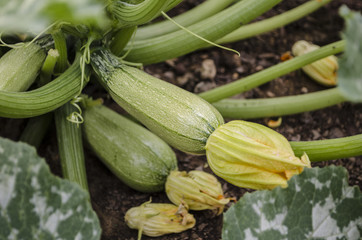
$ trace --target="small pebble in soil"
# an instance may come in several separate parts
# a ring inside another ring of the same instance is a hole
[[[176,81],[177,79],[177,84],[178,86],[182,86],[188,83],[190,79],[193,79],[194,77],[194,75],[192,73],[188,72],[182,76],[178,77],[177,77]]]
[[[306,87],[302,87],[301,90],[302,93],[308,93],[308,89]]]
[[[335,127],[331,129],[330,132],[329,137],[332,138],[339,138],[344,137],[344,135],[340,128],[336,127]]]
[[[215,64],[213,60],[211,59],[207,59],[202,62],[202,66],[200,70],[202,80],[203,79],[214,79],[214,76],[215,78],[217,72]]]
[[[321,135],[322,134],[318,133],[320,132],[314,129],[312,131],[313,136],[313,140],[319,139]]]
[[[216,84],[213,82],[200,82],[195,86],[194,91],[196,93],[198,93],[203,92],[216,87]]]

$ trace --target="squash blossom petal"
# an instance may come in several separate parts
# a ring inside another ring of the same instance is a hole
[[[171,172],[166,181],[165,187],[166,193],[170,201],[177,205],[183,203],[184,203],[187,208],[191,210],[203,210],[210,209],[215,211],[218,215],[222,213],[225,205],[230,201],[229,199],[224,197],[222,188],[220,183],[215,176],[206,172],[194,170],[189,172],[181,171],[171,171]]]
[[[256,123],[237,120],[223,125],[216,129],[209,138],[206,145],[206,154],[209,166],[216,175],[237,186],[254,189],[271,189],[278,186],[287,187],[287,181],[294,175],[301,173],[304,167],[310,167],[310,162],[306,153],[300,158],[296,157],[287,139],[272,129]]]
[[[303,67],[302,70],[309,76],[317,82],[325,86],[335,86],[337,83],[337,74],[338,66],[337,57],[332,55],[325,58],[321,59]],[[302,40],[295,43],[292,48],[292,52],[294,56],[299,56],[313,51],[320,48],[320,47],[309,42]]]
[[[185,206],[181,204],[182,205],[177,206],[172,204],[150,203],[152,201],[148,201],[137,207],[134,207],[128,210],[125,215],[125,221],[128,226],[133,229],[138,229],[139,231],[138,239],[140,239],[142,234],[153,237],[174,233],[178,233],[186,230],[192,228],[195,224],[196,220],[194,219],[193,215],[189,214]]]

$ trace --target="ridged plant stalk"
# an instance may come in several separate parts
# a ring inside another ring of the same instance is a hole
[[[57,62],[57,64],[55,70],[56,73],[62,73],[68,66],[68,62],[67,49],[65,35],[62,30],[58,29],[52,33],[52,36],[54,40],[55,49],[57,50],[59,54],[59,58]]]
[[[160,15],[161,11],[164,11],[168,5],[169,0],[160,0],[156,1],[152,0],[145,0],[140,3],[136,4],[130,4],[120,1],[111,1],[107,8],[108,11],[114,19],[118,21],[119,26],[123,27],[127,27],[140,25],[146,23],[150,21],[154,18]]]
[[[59,57],[59,53],[58,51],[54,49],[50,49],[48,52],[47,56],[41,69],[40,76],[40,80],[39,78],[38,85],[39,87],[43,86],[51,81],[53,73],[54,73],[55,66]]]
[[[169,0],[164,11],[165,11],[165,12],[170,10],[175,7],[183,1],[184,0]]]
[[[331,89],[300,95],[270,98],[256,99],[225,99],[212,104],[217,108],[224,118],[247,119],[270,117],[274,117],[295,114],[320,109],[338,104],[348,100],[344,97],[338,88]]]
[[[270,18],[243,26],[216,41],[216,43],[221,44],[229,43],[234,42],[251,37],[273,30],[286,25],[299,19],[317,10],[333,0],[322,0],[318,1],[314,0],[311,0],[295,8]]]
[[[282,0],[261,0],[257,1],[253,0],[243,0],[220,12],[188,27],[188,30],[210,41],[214,41],[238,28],[241,24],[245,24],[259,16],[280,2]],[[154,38],[138,41],[133,44],[131,50],[126,59],[127,61],[148,64],[160,62],[169,59],[181,56],[208,45],[208,43],[201,39],[188,33],[183,30],[180,30],[175,32],[167,34]]]
[[[134,33],[137,29],[137,26],[133,26],[129,27],[125,27],[120,29],[114,34],[113,39],[110,44],[110,49],[114,55],[115,54],[117,56],[121,56],[123,50],[134,34]]]
[[[51,82],[41,87],[31,91],[25,92],[14,92],[0,91],[0,117],[17,118],[27,118],[37,116],[54,110],[69,101],[78,94],[82,85],[81,82],[80,55],[78,54],[73,63],[65,72]],[[85,70],[87,75],[89,72],[88,66]]]
[[[48,130],[53,119],[53,115],[51,112],[38,116],[29,119],[21,135],[19,140],[33,146],[38,149],[44,137]],[[42,67],[40,74],[40,78],[38,82],[38,86],[42,86],[50,82],[57,60],[59,56],[58,51],[53,49],[50,49]]]
[[[53,114],[52,113],[48,113],[43,115],[42,115],[32,118],[29,119],[26,126],[23,131],[20,137],[19,141],[21,141],[33,146],[37,149],[40,145],[44,138],[49,128],[53,118]]]
[[[245,92],[270,81],[276,78],[296,70],[317,60],[327,57],[327,56],[339,53],[343,51],[345,46],[345,40],[341,40],[325,46],[315,51],[294,58],[285,62],[280,63],[269,68],[230,83],[199,94],[199,96],[210,102],[216,102],[240,93]]]
[[[301,156],[305,152],[309,157],[312,162],[324,161],[344,158],[362,155],[362,134],[352,136],[325,140],[308,141],[290,142],[290,143],[294,152],[296,156]]]
[[[222,0],[224,1],[216,0],[207,0],[194,8],[179,15],[173,18],[174,21],[183,26],[186,27],[202,20],[213,15],[218,12],[222,10],[236,0]],[[135,37],[135,41],[152,38],[155,37],[170,33],[181,29],[170,21],[165,20],[163,21],[144,26],[138,28]]]
[[[75,124],[67,120],[67,117],[73,112],[78,110],[74,106],[69,103],[67,103],[55,111],[55,117],[57,137],[58,144],[62,170],[63,176],[64,178],[77,183],[85,190],[88,191],[88,185],[86,175],[85,163],[84,156],[82,139],[81,128]]]
[[[57,135],[57,139],[60,159],[63,176],[65,178],[80,185],[84,190],[88,191],[88,186],[86,174],[84,154],[81,128],[76,124],[68,120],[69,116],[75,112],[80,111],[71,103],[73,101],[68,102],[56,110],[54,115]],[[67,57],[68,59],[66,41],[64,35],[61,31],[57,31],[55,37],[53,36],[55,43],[56,50],[59,52],[59,63],[57,70],[58,72],[63,73],[67,68]]]

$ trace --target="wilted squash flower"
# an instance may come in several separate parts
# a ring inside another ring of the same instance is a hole
[[[229,202],[229,199],[224,197],[222,188],[220,182],[211,174],[201,171],[194,170],[189,172],[181,171],[171,171],[166,181],[165,188],[166,193],[171,202],[177,205],[183,203],[184,203],[187,208],[191,210],[203,210],[210,209],[215,211],[218,215],[222,213],[225,205]]]
[[[325,58],[321,59],[303,67],[302,69],[306,74],[319,83],[326,86],[335,86],[337,83],[337,75],[338,65],[337,58],[333,55],[332,55]],[[309,42],[302,40],[295,43],[292,48],[292,52],[294,56],[299,56],[313,51],[320,48],[320,47]]]
[[[133,229],[138,229],[139,231],[138,239],[141,239],[142,234],[153,237],[174,233],[178,233],[186,230],[192,228],[195,224],[196,220],[194,219],[193,215],[189,214],[185,206],[181,204],[178,206],[172,204],[152,203],[148,201],[137,207],[134,207],[128,210],[125,215],[125,221],[128,226]]]
[[[206,145],[206,153],[208,162],[210,167],[216,175],[237,186],[254,189],[271,189],[277,186],[287,187],[287,181],[294,175],[301,173],[304,167],[310,167],[310,161],[305,153],[301,158],[296,157],[287,139],[272,129],[256,123],[237,120],[223,125],[216,129],[209,138]]]

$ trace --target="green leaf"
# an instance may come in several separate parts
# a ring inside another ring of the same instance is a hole
[[[284,189],[279,187],[269,191],[258,191],[246,194],[224,214],[224,224],[222,234],[223,240],[242,239],[252,240],[257,239],[273,240],[290,239],[296,240],[301,239],[327,240],[342,239],[354,240],[361,239],[362,233],[362,198],[360,189],[356,186],[352,187],[348,187],[348,179],[346,169],[342,167],[330,166],[331,167],[305,169],[302,174],[295,176],[288,182],[289,187]]]
[[[362,70],[361,66],[362,58],[362,18],[361,13],[357,12],[353,12],[349,10],[346,6],[340,7],[340,14],[344,17],[345,21],[346,28],[343,34],[343,38],[346,39],[346,46],[344,54],[339,61],[338,80],[338,84],[339,88],[343,94],[349,101],[354,102],[362,102]]]
[[[16,33],[29,31],[36,34],[39,33],[56,21],[63,21],[75,24],[98,25],[103,25],[106,18],[103,4],[97,0],[10,0],[0,0],[0,31]]]
[[[35,149],[24,143],[16,143],[0,137],[0,239],[67,239],[71,240],[84,239],[91,240],[96,239],[100,239],[101,232],[98,219],[91,207],[88,194],[75,184],[52,175],[47,165],[43,159],[37,156]]]

